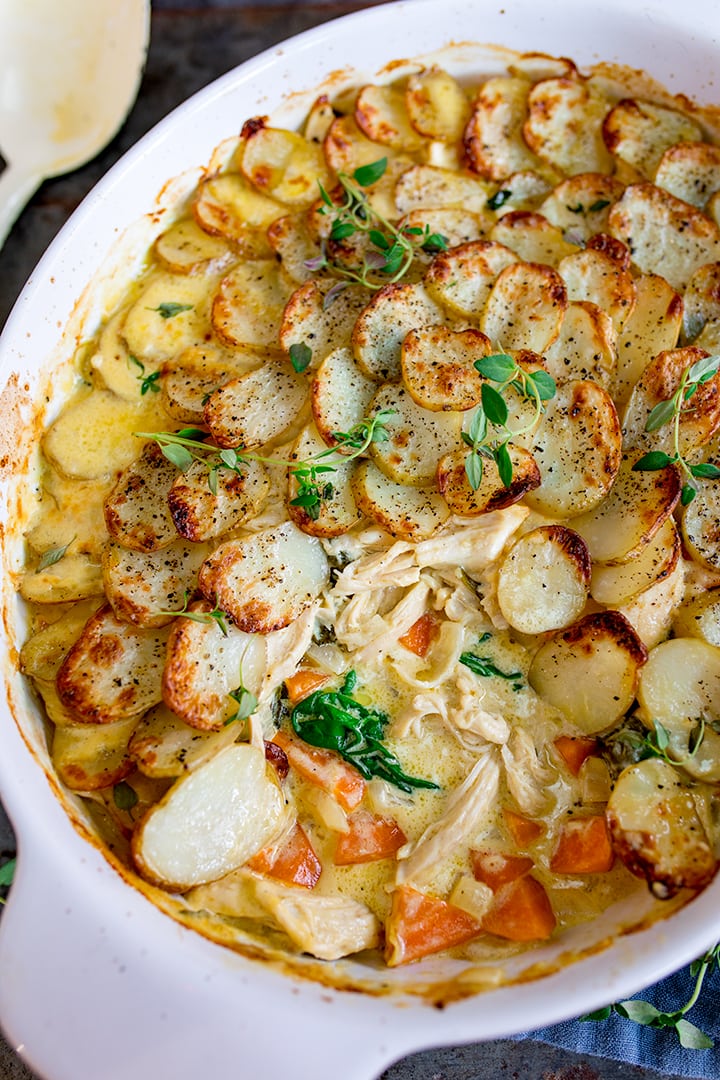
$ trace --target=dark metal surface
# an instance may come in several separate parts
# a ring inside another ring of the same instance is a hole
[[[196,0],[189,4],[179,0],[156,0],[148,62],[138,101],[119,135],[95,160],[77,172],[44,184],[15,226],[0,257],[0,328],[4,323],[23,284],[55,234],[98,179],[144,133],[190,94],[246,59],[277,42],[328,19],[371,4],[331,1],[311,3],[265,0],[265,4],[246,5],[240,0]],[[500,1041],[427,1052],[407,1058],[384,1073],[382,1080],[614,1080],[661,1080],[659,1072],[566,1052],[541,1043]],[[0,1037],[0,1080],[33,1080],[33,1075]],[[0,807],[0,855],[14,852],[13,833]]]

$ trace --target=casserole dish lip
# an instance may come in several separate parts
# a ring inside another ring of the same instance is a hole
[[[21,854],[18,876],[0,934],[0,963],[16,972],[23,959],[20,943],[30,944],[29,928],[23,924],[23,910],[43,868],[79,905],[78,886],[88,867],[100,885],[96,890],[117,916],[121,908],[130,919],[147,922],[148,932],[177,946],[176,966],[203,964],[207,950],[215,980],[226,989],[238,976],[269,994],[280,995],[290,1004],[299,996],[307,1003],[319,1003],[329,993],[334,1003],[334,1023],[341,1027],[364,1024],[384,1026],[381,1045],[373,1043],[373,1061],[363,1057],[359,1046],[353,1047],[353,1075],[364,1076],[404,1052],[439,1043],[509,1035],[527,1026],[527,1014],[537,987],[547,988],[548,981],[503,989],[483,998],[481,1011],[473,999],[456,1004],[442,1015],[423,1008],[422,1028],[414,1028],[415,1007],[388,1009],[389,999],[362,999],[338,994],[313,984],[299,984],[267,971],[259,976],[257,966],[175,925],[122,880],[96,849],[91,852],[70,824],[63,807],[52,792],[39,763],[28,754],[19,731],[12,723],[1,735],[5,754],[0,757],[0,775],[10,814],[19,832]],[[613,961],[621,970],[607,974],[609,953],[581,962],[550,978],[559,982],[562,1008],[550,994],[539,993],[533,1006],[532,1021],[535,1027],[575,1015],[579,1010],[603,1004],[609,995],[630,992],[665,975],[707,946],[713,938],[710,888],[672,919],[673,934],[683,941],[677,955],[657,945],[670,936],[664,923],[626,940],[637,945],[642,958],[642,975],[628,982],[624,966],[633,967],[623,955]],[[33,307],[48,287],[48,278],[98,206],[120,188],[144,155],[153,155],[172,139],[181,113],[187,123],[201,118],[211,104],[260,77],[289,49],[287,43],[260,55],[211,84],[164,120],[111,170],[48,249],[9,319],[0,349],[20,358],[25,340],[25,323],[33,318]],[[300,35],[292,44],[292,54],[299,54],[336,38],[336,27],[374,26],[380,12],[406,12],[416,7],[441,10],[436,0],[404,0],[399,4],[358,13]],[[133,193],[125,226],[148,209],[148,192],[158,189],[174,167],[157,162]],[[11,979],[0,993],[0,1014],[7,1017],[8,1028],[30,1047],[29,1059],[45,1072],[52,1066],[47,1050],[33,1053],[31,1042],[20,1030],[17,1010],[11,1002]],[[43,861],[40,848],[49,825],[70,858],[63,868],[56,854]],[[89,940],[99,950],[110,917],[96,920],[94,911],[89,921]],[[138,948],[138,934],[121,932],[116,937],[115,951]],[[132,980],[136,990],[153,977],[138,960]],[[577,996],[580,967],[592,991],[585,997]],[[56,1071],[48,1076],[77,1080],[94,1074]],[[96,240],[93,259],[104,256],[104,246]],[[218,139],[208,134],[208,156]],[[318,1076],[320,1063],[312,1060],[312,1075]],[[95,272],[91,265],[82,272],[85,280]],[[82,927],[77,925],[73,940],[79,943]],[[653,5],[653,10],[670,10],[670,4]],[[52,326],[53,315],[43,311],[43,319]],[[386,1014],[392,1017],[394,1030],[389,1032]],[[221,1018],[232,1028],[229,1012]],[[183,1068],[182,1054],[173,1068]],[[478,1012],[486,1016],[478,1029]]]

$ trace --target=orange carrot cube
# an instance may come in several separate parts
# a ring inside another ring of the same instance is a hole
[[[325,749],[313,747],[282,731],[278,731],[272,739],[285,753],[292,768],[305,779],[326,791],[347,811],[355,809],[362,800],[366,786],[364,779],[354,768],[333,752]]]
[[[580,769],[587,758],[598,752],[598,744],[596,739],[589,737],[581,737],[559,736],[554,742],[554,746],[570,771],[574,776],[578,776]]]
[[[398,641],[409,650],[420,657],[425,657],[438,632],[438,625],[436,616],[432,612],[427,612],[420,617]]]
[[[361,809],[354,812],[347,820],[349,831],[338,836],[334,858],[336,865],[349,865],[375,861],[393,856],[406,841],[406,835],[394,820],[381,817]]]
[[[475,879],[487,885],[494,890],[528,873],[534,866],[533,859],[527,856],[510,854],[497,851],[471,851],[471,863]]]
[[[440,899],[426,895],[408,886],[401,885],[393,893],[391,912],[385,925],[386,941],[385,959],[388,966],[392,967],[411,962],[426,956],[467,942],[478,936],[483,930],[481,923],[465,911]]]
[[[544,828],[541,824],[525,817],[510,809],[505,809],[503,813],[506,825],[512,837],[518,848],[523,849],[536,840],[543,834]]]
[[[289,702],[293,705],[298,703],[329,680],[329,675],[313,669],[300,669],[284,681],[287,690]]]
[[[297,822],[282,847],[276,851],[271,848],[262,850],[249,860],[247,864],[252,870],[290,884],[300,885],[309,889],[314,888],[320,878],[322,866],[302,826]]]
[[[482,926],[485,931],[500,937],[519,942],[541,941],[547,939],[552,933],[556,925],[556,919],[546,892],[541,883],[531,875],[525,875],[502,886],[495,895],[491,908],[483,919]]]
[[[550,869],[558,873],[576,874],[595,873],[604,873],[612,868],[614,857],[609,831],[603,814],[568,820],[561,830],[558,842],[550,861]]]

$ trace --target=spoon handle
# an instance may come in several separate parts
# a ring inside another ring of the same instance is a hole
[[[0,247],[1,249],[16,219],[40,184],[42,179],[36,172],[27,170],[8,164],[0,176]]]

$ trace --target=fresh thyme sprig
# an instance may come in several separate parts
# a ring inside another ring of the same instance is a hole
[[[512,440],[533,431],[542,414],[545,402],[553,398],[556,392],[556,385],[552,377],[543,370],[527,372],[509,355],[500,353],[486,356],[474,362],[475,369],[486,379],[481,388],[481,400],[476,408],[468,431],[462,433],[462,438],[472,452],[466,456],[465,469],[469,484],[475,491],[481,485],[483,473],[483,460],[493,460],[496,464],[501,481],[506,488],[512,483],[513,467],[508,447]],[[504,395],[509,388],[521,397],[534,403],[535,411],[529,423],[516,431],[508,427],[509,410]],[[490,382],[498,383],[497,390]]]
[[[190,600],[190,591],[185,589],[183,607],[175,610],[161,610],[153,613],[157,616],[176,617],[183,617],[201,624],[209,624],[216,623],[223,635],[227,637],[229,632],[227,622],[228,614],[217,606],[212,612],[189,611],[188,607]]]
[[[74,535],[66,544],[46,550],[42,555],[34,572],[39,573],[61,561],[65,556],[70,546],[76,538]]]
[[[697,1002],[700,996],[705,978],[713,967],[720,969],[720,943],[710,949],[690,966],[690,973],[695,979],[695,985],[688,1001],[678,1009],[671,1012],[662,1012],[649,1002],[638,999],[630,999],[604,1007],[580,1018],[584,1021],[600,1021],[608,1019],[614,1013],[641,1025],[659,1029],[664,1028],[674,1029],[681,1045],[690,1049],[712,1049],[715,1042],[695,1025],[684,1018]]]
[[[681,490],[681,504],[686,507],[697,496],[697,479],[720,479],[720,468],[710,463],[689,463],[680,450],[680,425],[682,417],[693,411],[688,404],[701,385],[707,382],[717,374],[720,367],[720,354],[709,356],[697,361],[684,371],[677,388],[671,398],[661,401],[650,411],[644,430],[649,433],[656,431],[668,424],[672,424],[674,453],[670,454],[660,451],[652,451],[640,457],[633,467],[633,471],[656,471],[672,464],[678,464],[687,479]]]
[[[220,468],[240,473],[245,462],[254,461],[266,464],[286,466],[298,485],[297,495],[291,500],[290,505],[304,508],[311,519],[316,520],[324,503],[334,495],[334,487],[327,475],[335,472],[339,466],[347,463],[364,454],[373,442],[387,441],[388,435],[385,425],[388,418],[396,410],[384,409],[373,416],[364,418],[346,432],[333,432],[336,444],[306,460],[294,461],[260,455],[237,449],[221,449],[205,441],[209,436],[200,429],[190,428],[177,432],[135,433],[139,437],[151,439],[157,442],[164,456],[183,472],[187,471],[194,461],[200,461],[207,467],[209,488],[213,494],[217,494],[217,476]],[[348,449],[350,453],[339,453],[343,448]]]
[[[625,727],[605,737],[603,741],[605,744],[622,743],[636,751],[638,760],[657,757],[672,765],[682,765],[690,762],[697,754],[704,740],[706,724],[705,717],[701,716],[690,734],[687,753],[681,756],[673,752],[671,733],[657,719],[653,719],[653,730],[641,732],[632,728]]]
[[[140,369],[136,377],[140,383],[140,392],[141,396],[145,396],[149,392],[159,392],[160,388],[157,383],[161,375],[159,370],[146,375],[145,372],[145,365],[137,358],[131,354],[128,357],[128,361]]]
[[[429,226],[395,226],[371,205],[364,189],[376,183],[386,173],[387,157],[355,169],[351,177],[343,172],[338,173],[340,191],[338,203],[320,183],[320,193],[323,204],[319,213],[333,216],[329,237],[331,241],[339,242],[355,236],[365,236],[369,241],[369,250],[364,254],[362,264],[357,268],[351,268],[329,258],[324,245],[320,255],[306,261],[305,266],[313,272],[328,270],[346,284],[357,282],[372,290],[377,290],[388,284],[399,281],[407,273],[418,250],[434,254],[448,249],[448,239],[439,233],[432,232]],[[339,284],[332,289],[325,299],[332,298],[343,285]]]

